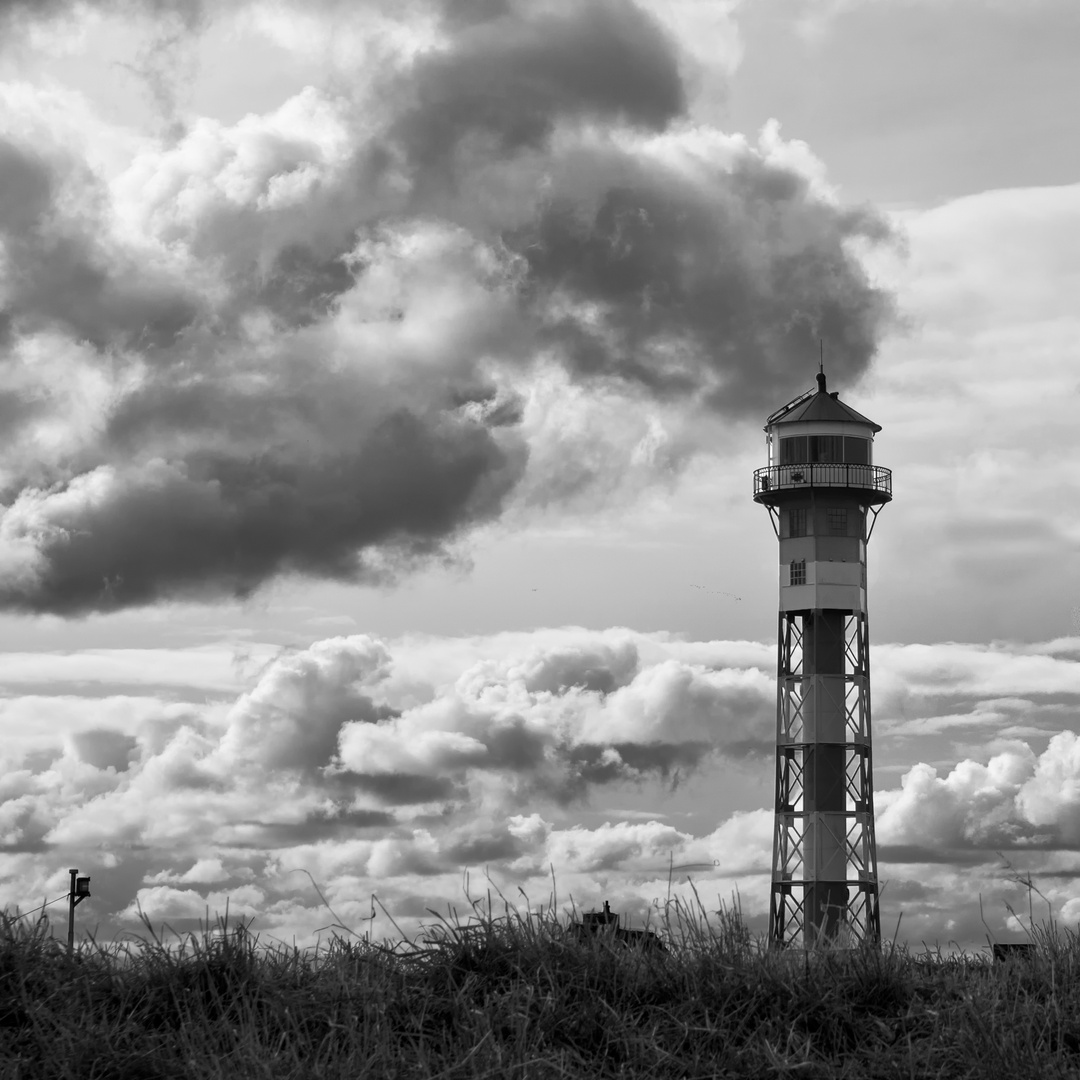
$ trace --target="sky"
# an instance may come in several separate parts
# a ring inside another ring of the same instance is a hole
[[[1080,531],[1075,408],[1080,387],[1080,133],[1071,103],[1080,98],[1080,10],[1072,0],[316,0],[0,1],[0,905],[23,910],[64,893],[70,866],[93,879],[77,921],[103,941],[140,931],[139,913],[184,933],[226,906],[265,940],[312,945],[333,921],[378,940],[417,932],[493,889],[526,908],[599,907],[605,899],[637,927],[673,894],[718,910],[737,897],[752,932],[767,928],[774,789],[777,542],[750,480],[765,458],[764,417],[812,385],[821,345],[830,389],[881,426],[874,461],[893,469],[893,493],[869,546],[875,801],[883,934],[915,949],[976,950],[994,940],[1025,940],[1031,875],[1035,920],[1080,925]]]

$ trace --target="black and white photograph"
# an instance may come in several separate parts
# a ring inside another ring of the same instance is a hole
[[[1064,1077],[1080,1075],[1080,11],[1078,0],[0,0],[0,1079],[86,1080],[375,1078]]]

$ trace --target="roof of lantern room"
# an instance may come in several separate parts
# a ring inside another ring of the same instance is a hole
[[[857,423],[869,426],[875,432],[882,430],[881,426],[875,423],[852,408],[838,400],[837,392],[830,393],[826,392],[826,382],[824,373],[820,371],[817,377],[818,390],[809,390],[769,416],[765,426],[766,431],[775,424],[802,422],[834,422]]]

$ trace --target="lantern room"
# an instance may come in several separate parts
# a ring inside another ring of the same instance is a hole
[[[844,488],[853,490],[858,503],[878,506],[891,500],[891,471],[873,464],[873,438],[881,427],[839,400],[837,392],[827,393],[825,374],[817,374],[817,387],[789,403],[769,417],[764,428],[767,436],[768,466],[754,473],[754,500],[771,507],[786,502],[787,496],[816,488]]]

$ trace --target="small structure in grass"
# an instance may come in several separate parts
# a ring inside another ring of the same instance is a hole
[[[1035,945],[1031,943],[993,943],[993,959],[995,963],[1003,963],[1011,959],[1017,959],[1031,962],[1035,957]]]
[[[571,931],[576,939],[586,941],[593,937],[607,937],[628,947],[638,947],[646,951],[668,952],[658,934],[644,929],[638,930],[619,927],[620,915],[611,912],[609,903],[606,899],[601,912],[584,912],[582,916],[584,922],[572,924]]]

